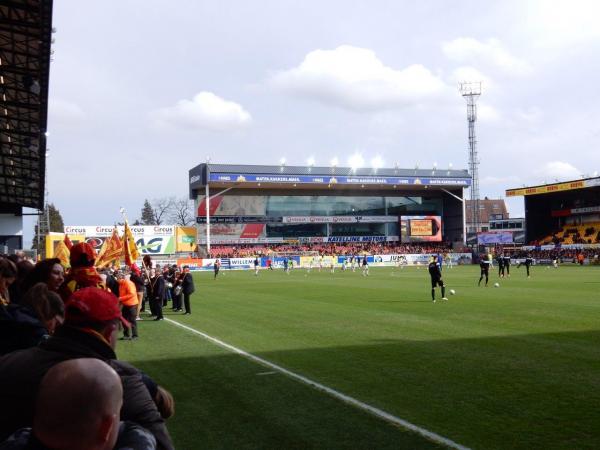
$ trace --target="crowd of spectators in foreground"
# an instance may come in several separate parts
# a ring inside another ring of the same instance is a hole
[[[239,245],[212,245],[210,257],[215,258],[239,258],[259,256],[267,256],[274,253],[300,254],[304,253],[315,252],[322,256],[337,255],[360,255],[367,254],[374,255],[397,254],[434,254],[452,252],[461,252],[463,249],[452,249],[452,244],[442,243],[432,243],[410,244],[395,242],[376,242],[356,243],[325,243],[303,244],[269,244],[261,245],[257,244]]]
[[[127,332],[135,330],[138,307],[138,294],[132,278],[141,271],[134,265],[116,273],[99,273],[94,266],[96,253],[88,244],[80,243],[71,248],[70,269],[65,272],[58,259],[47,259],[34,263],[20,255],[0,256],[0,396],[2,403],[0,410],[0,450],[53,449],[73,450],[148,449],[174,449],[165,421],[174,414],[174,400],[169,391],[155,382],[150,375],[117,358],[115,351],[121,333],[131,338]],[[163,294],[156,298],[152,281],[163,275],[156,267],[148,267],[153,274],[140,283],[149,287],[149,302],[163,306]],[[116,296],[108,285],[112,277],[116,283]]]

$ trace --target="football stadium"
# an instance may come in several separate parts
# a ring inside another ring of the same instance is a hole
[[[177,163],[178,188],[151,174],[168,194],[178,189],[185,193],[182,221],[143,215],[132,224],[119,196],[106,195],[107,171],[94,175],[92,187],[74,181],[67,192],[79,209],[98,193],[114,212],[93,216],[78,209],[64,223],[51,217],[48,198],[61,198],[47,188],[48,171],[75,177],[81,166],[47,166],[49,82],[53,39],[53,2],[44,0],[13,0],[0,3],[0,449],[54,448],[59,449],[455,449],[600,449],[600,346],[598,280],[600,265],[600,178],[594,175],[566,181],[513,188],[502,185],[502,197],[522,204],[523,216],[514,217],[503,198],[480,197],[475,131],[477,91],[460,91],[468,101],[470,169],[371,164],[329,165],[266,164],[247,149],[243,131],[234,137],[247,157],[200,163],[192,151]],[[89,140],[85,121],[96,116],[64,104],[53,113],[73,120]],[[125,180],[111,186],[143,203],[147,193]],[[37,217],[32,248],[26,242],[27,214]],[[150,165],[152,157],[131,151],[137,165]],[[100,199],[92,207],[103,209]]]

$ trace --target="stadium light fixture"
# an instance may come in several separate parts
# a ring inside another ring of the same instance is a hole
[[[339,162],[339,161],[337,157],[335,157],[331,159],[330,164],[334,168],[338,166]]]
[[[281,166],[285,166],[286,162],[286,158],[284,157],[283,156],[280,160],[280,162]]]
[[[310,167],[313,167],[315,164],[315,158],[311,156],[312,157],[309,157],[307,161],[307,165]]]
[[[350,157],[348,161],[349,165],[351,168],[352,172],[356,172],[357,169],[364,166],[364,159],[361,154],[357,153],[356,153]]]

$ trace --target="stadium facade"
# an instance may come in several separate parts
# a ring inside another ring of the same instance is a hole
[[[0,165],[0,252],[7,253],[23,248],[23,208],[44,209],[47,115],[53,0],[14,0],[0,3],[0,89],[2,94],[0,98]]]
[[[526,240],[530,243],[572,245],[594,245],[600,243],[600,177],[594,177],[564,182],[512,189],[506,191],[506,197],[524,196]]]
[[[278,166],[215,164],[199,164],[189,171],[189,195],[196,203],[198,244],[202,246],[234,244],[267,243],[379,242],[383,241],[420,242],[450,242],[463,244],[465,235],[464,192],[470,186],[471,178],[466,170],[382,169],[353,169],[345,167]]]

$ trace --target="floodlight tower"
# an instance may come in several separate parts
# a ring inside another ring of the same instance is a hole
[[[475,131],[475,124],[477,117],[477,110],[476,103],[481,94],[481,82],[461,82],[459,85],[459,91],[467,103],[468,136],[469,142],[469,167],[472,179],[471,189],[472,223],[476,232],[480,232],[479,185],[479,177],[478,170],[479,162],[477,150],[477,143]]]

